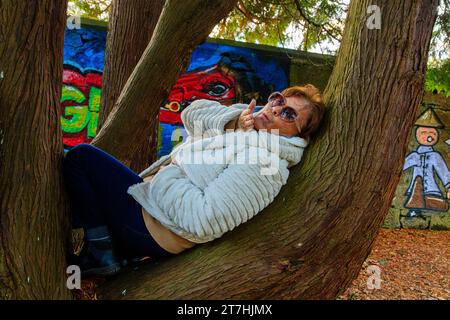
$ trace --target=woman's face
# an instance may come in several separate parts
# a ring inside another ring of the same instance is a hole
[[[280,117],[280,113],[284,105],[272,107],[272,103],[270,102],[265,105],[254,117],[254,126],[256,130],[264,129],[268,131],[268,132],[277,133],[276,130],[278,130],[278,134],[284,136],[294,136],[299,134],[299,128],[303,128],[310,120],[311,114],[311,108],[303,97],[291,96],[286,98],[286,105],[294,109],[298,115],[298,116],[294,122],[289,122],[285,121]]]

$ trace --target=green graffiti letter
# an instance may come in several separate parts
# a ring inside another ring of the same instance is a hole
[[[87,124],[89,120],[89,112],[86,106],[67,106],[64,111],[64,115],[61,118],[62,131],[69,133],[75,133],[79,132],[84,129]],[[69,101],[73,101],[77,103],[83,103],[86,99],[82,91],[81,91],[75,87],[71,86],[64,85],[62,89],[62,97],[61,102]]]
[[[88,127],[87,135],[89,139],[95,137],[97,132],[98,120],[100,107],[101,93],[101,89],[92,86],[89,95],[89,109],[91,116]]]
[[[63,131],[70,133],[75,133],[79,132],[85,128],[89,121],[90,116],[90,112],[88,111],[87,106],[69,106],[65,108],[65,117],[61,117],[62,127]],[[72,116],[70,119],[64,118]]]
[[[74,101],[78,103],[83,103],[86,99],[82,91],[75,87],[71,86],[64,85],[62,89],[62,97],[61,102],[70,101]]]

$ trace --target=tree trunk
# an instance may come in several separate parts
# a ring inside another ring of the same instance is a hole
[[[0,266],[0,299],[59,299],[71,297],[66,287],[65,261],[65,250],[70,242],[70,230],[67,217],[66,201],[62,191],[61,161],[63,154],[62,133],[60,127],[60,113],[59,108],[63,68],[63,48],[67,1],[53,0],[27,1],[3,0],[0,4],[0,106]]]
[[[110,115],[92,143],[97,146],[109,152],[127,165],[131,163],[133,155],[140,152],[139,148],[144,144],[146,139],[156,133],[152,130],[159,125],[158,116],[160,106],[168,96],[171,88],[188,65],[192,51],[209,35],[215,25],[230,12],[237,0],[216,0],[212,1],[202,0],[185,1],[181,0],[167,0],[151,41],[148,45],[137,66],[128,80]]]
[[[100,116],[99,123],[99,130],[106,120],[118,98],[128,79],[150,41],[165,1],[163,0],[136,0],[130,3],[130,0],[114,0],[112,6],[110,16],[107,43],[105,53],[105,66],[103,76],[103,81]],[[158,121],[154,121],[150,123],[155,127],[149,128],[150,135],[139,148],[139,151],[131,157],[130,168],[136,171],[140,172],[156,160],[157,143]],[[145,105],[141,107],[145,109]]]
[[[368,254],[389,207],[399,178],[411,127],[423,93],[423,83],[431,34],[436,15],[437,0],[409,0],[401,1],[379,0],[358,0],[351,3],[342,44],[335,67],[325,92],[326,103],[329,109],[321,132],[310,144],[301,165],[293,168],[288,182],[274,202],[259,215],[214,242],[199,246],[176,257],[146,266],[136,272],[125,273],[116,280],[106,283],[101,290],[103,298],[148,299],[331,299],[342,293],[357,275]],[[373,3],[381,7],[382,28],[373,30],[366,28],[367,9]]]

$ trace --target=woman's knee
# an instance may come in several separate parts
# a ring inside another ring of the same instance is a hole
[[[77,158],[81,156],[87,156],[98,153],[98,149],[92,145],[85,143],[80,144],[75,146],[66,153],[65,158],[66,159]]]
[[[63,167],[67,168],[76,163],[78,164],[83,161],[82,160],[90,158],[96,153],[98,153],[98,151],[95,147],[91,145],[86,143],[85,143],[80,144],[75,146],[66,153],[63,159]]]
[[[97,151],[97,148],[94,146],[90,144],[86,143],[81,143],[71,148],[67,153],[67,154],[74,153],[84,153],[88,152]]]

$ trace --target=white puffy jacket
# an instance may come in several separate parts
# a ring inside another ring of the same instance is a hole
[[[299,137],[289,138],[261,131],[252,130],[247,132],[237,131],[225,133],[224,127],[230,121],[236,118],[248,106],[244,104],[236,104],[229,107],[223,106],[217,102],[206,100],[196,100],[180,114],[189,137],[186,141],[178,146],[168,155],[161,158],[139,174],[143,178],[156,172],[161,166],[166,165],[149,181],[130,186],[127,192],[164,226],[185,239],[197,243],[204,243],[220,237],[240,224],[246,222],[270,204],[288,179],[289,172],[288,168],[300,162],[307,141]],[[176,165],[170,162],[174,157]]]

